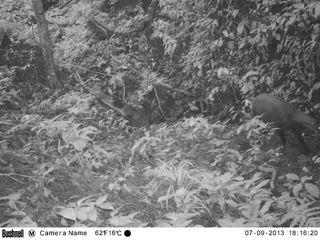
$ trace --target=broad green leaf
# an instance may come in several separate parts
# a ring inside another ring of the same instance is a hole
[[[242,21],[238,24],[237,29],[237,31],[240,36],[242,34],[244,29],[245,23],[246,22]]]
[[[320,3],[319,2],[315,4],[314,9],[314,18],[317,19],[320,17]]]
[[[299,196],[300,191],[302,190],[303,186],[300,182],[299,184],[295,185],[293,189],[293,192],[295,196]]]
[[[316,185],[309,183],[305,183],[305,187],[308,192],[308,193],[314,197],[319,198],[319,189]]]
[[[287,179],[291,180],[295,180],[299,181],[299,177],[295,174],[289,173],[285,175]]]
[[[76,221],[76,216],[77,214],[75,209],[73,208],[61,208],[58,212],[57,214],[62,216],[63,217],[67,219]]]

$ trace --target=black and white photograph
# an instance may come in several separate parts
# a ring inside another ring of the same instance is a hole
[[[112,229],[108,232],[100,232],[115,238],[132,234],[118,229],[151,228],[216,228],[299,228],[290,232],[290,236],[308,236],[319,237],[317,230],[297,231],[301,229],[320,228],[320,0],[301,0],[0,0],[0,228],[3,228],[2,237],[29,237],[35,232],[19,230],[25,228],[47,228],[39,235],[48,236],[62,233],[50,232],[50,228],[79,229],[68,232],[69,236],[86,235],[80,229],[91,228]],[[285,233],[280,231],[273,231],[274,239]],[[242,234],[251,235],[248,230]]]

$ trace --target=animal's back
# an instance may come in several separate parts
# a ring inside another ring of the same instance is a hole
[[[273,122],[276,127],[284,129],[291,127],[292,123],[293,116],[297,113],[297,109],[290,104],[286,102],[280,98],[272,95],[265,94],[261,94],[254,99],[252,103],[253,115],[262,115],[262,120],[265,122]]]
[[[262,115],[262,120],[265,122],[273,122],[275,127],[279,128],[279,135],[284,146],[286,142],[284,131],[291,130],[301,144],[303,148],[303,152],[308,155],[310,151],[301,134],[301,130],[305,131],[309,129],[311,133],[318,133],[318,130],[315,119],[304,113],[295,108],[292,104],[286,102],[280,98],[272,95],[265,94],[261,94],[254,99],[252,103],[252,109],[254,115]]]

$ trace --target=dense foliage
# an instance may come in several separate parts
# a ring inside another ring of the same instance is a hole
[[[319,82],[319,70],[320,3],[313,1],[243,0],[239,1],[211,0],[111,0],[43,1],[53,42],[58,74],[65,88],[54,91],[47,87],[46,71],[39,46],[36,24],[29,1],[7,0],[0,10],[0,189],[2,193],[0,209],[0,226],[171,226],[176,227],[199,226],[254,226],[261,227],[284,226],[319,226],[319,159],[301,155],[299,149],[289,146],[282,151],[271,126],[251,117],[248,109],[249,99],[260,93],[269,92],[280,95],[303,110],[308,109],[316,117],[320,105]],[[309,137],[312,153],[316,154],[320,146],[319,139]]]

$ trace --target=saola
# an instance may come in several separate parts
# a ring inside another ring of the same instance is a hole
[[[278,97],[272,95],[264,94],[259,95],[253,100],[252,105],[253,115],[262,115],[262,120],[265,122],[270,122],[274,123],[274,126],[278,128],[281,141],[284,146],[286,142],[285,135],[285,131],[292,131],[302,146],[304,153],[308,155],[310,153],[309,149],[302,136],[301,131],[308,129],[315,133],[319,131],[316,125],[316,120],[308,115],[302,112],[297,109],[291,104]]]

